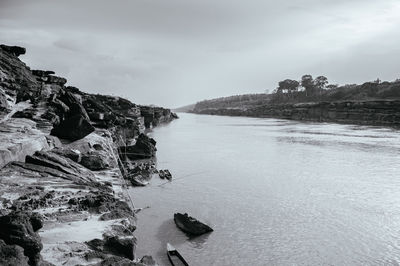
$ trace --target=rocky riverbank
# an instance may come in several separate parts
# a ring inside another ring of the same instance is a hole
[[[236,116],[261,117],[278,118],[307,121],[330,122],[381,126],[400,127],[400,100],[370,100],[368,101],[346,101],[324,102],[317,102],[290,104],[269,104],[252,108],[243,109],[239,108],[221,108],[195,109],[189,112],[200,114]]]
[[[156,170],[150,161],[137,161],[152,158],[155,154],[156,141],[144,135],[147,129],[170,121],[178,117],[168,109],[157,107],[139,106],[123,98],[85,93],[74,87],[66,86],[67,79],[55,76],[53,71],[31,70],[17,57],[25,53],[25,48],[1,45],[0,50],[0,222],[2,230],[0,234],[0,265],[157,265],[150,256],[135,258],[136,239],[133,233],[136,227],[135,209],[126,191],[127,184],[145,180]]]

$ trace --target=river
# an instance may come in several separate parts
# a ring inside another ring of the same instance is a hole
[[[397,129],[325,123],[310,123],[273,119],[180,114],[180,118],[171,123],[154,129],[151,134],[157,141],[157,168],[170,170],[176,180],[168,183],[155,176],[148,187],[130,189],[136,207],[151,207],[138,212],[138,228],[135,233],[138,239],[137,255],[152,254],[161,265],[169,265],[165,248],[167,241],[175,246],[191,265],[398,265],[400,257],[400,135]],[[173,221],[173,212],[186,212],[213,227],[214,232],[195,238],[189,238],[176,227]]]

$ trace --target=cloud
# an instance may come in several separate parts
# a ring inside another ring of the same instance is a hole
[[[400,66],[395,59],[400,56],[400,21],[397,15],[400,11],[399,1],[385,0],[381,1],[365,0],[296,0],[286,1],[258,0],[244,1],[234,0],[204,1],[186,0],[120,0],[114,1],[96,0],[80,1],[76,0],[62,1],[38,0],[34,1],[2,0],[0,4],[0,34],[3,42],[27,46],[28,53],[22,58],[35,68],[52,69],[75,85],[92,92],[109,92],[124,95],[139,103],[177,106],[207,98],[273,89],[279,80],[286,78],[297,78],[306,73],[327,75],[334,83],[350,83],[368,80],[378,75],[383,79],[396,79]]]

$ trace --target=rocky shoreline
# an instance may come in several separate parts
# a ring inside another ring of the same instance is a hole
[[[151,256],[135,258],[136,239],[133,233],[136,228],[136,210],[127,193],[127,184],[144,184],[156,170],[151,160],[156,151],[156,142],[145,134],[148,129],[177,118],[169,109],[136,105],[123,98],[85,93],[74,87],[66,86],[67,79],[53,75],[54,71],[32,70],[17,57],[26,52],[22,47],[1,45],[0,50],[0,224],[0,265],[157,265]]]
[[[319,102],[315,102],[291,104],[269,104],[252,108],[243,109],[237,108],[218,108],[198,109],[194,108],[190,113],[228,116],[237,116],[258,117],[286,119],[304,121],[327,122],[379,126],[400,127],[400,100],[391,100],[387,99],[385,100],[351,101]]]

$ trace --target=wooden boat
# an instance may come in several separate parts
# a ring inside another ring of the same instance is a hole
[[[159,170],[159,176],[162,180],[163,179],[165,178],[165,174],[164,170]]]
[[[164,170],[166,180],[167,179],[168,180],[172,180],[172,176],[169,170]]]
[[[186,213],[185,214],[179,213],[175,213],[174,216],[174,221],[178,228],[182,230],[184,232],[190,235],[196,236],[211,232],[213,231],[213,229],[207,225],[190,216]]]
[[[167,244],[167,252],[168,258],[171,264],[171,265],[175,266],[182,265],[189,266],[189,265],[182,256],[176,249],[175,247],[168,243]]]

